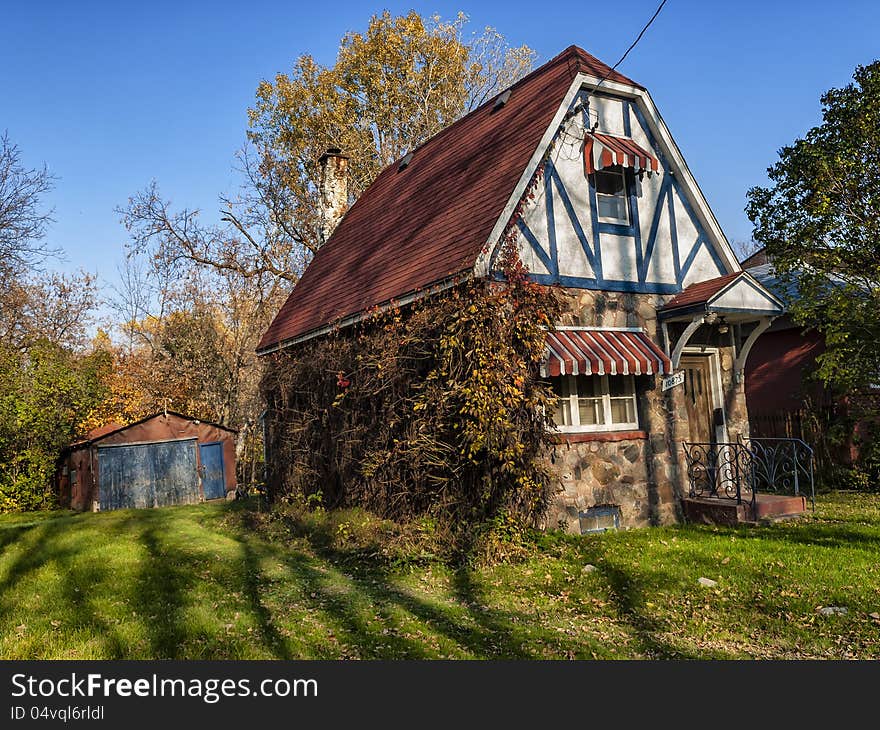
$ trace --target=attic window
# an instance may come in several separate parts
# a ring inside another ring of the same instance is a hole
[[[511,90],[509,89],[502,93],[497,97],[493,107],[493,112],[505,106],[509,99],[511,94]]]
[[[413,157],[413,153],[409,152],[404,156],[399,164],[398,171],[404,170],[410,163]]]

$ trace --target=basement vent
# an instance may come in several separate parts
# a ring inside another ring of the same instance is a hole
[[[511,90],[509,88],[497,97],[493,107],[493,112],[503,107],[507,103],[509,99],[511,94]]]
[[[398,171],[404,170],[410,163],[413,157],[413,153],[409,152],[404,156],[399,164]]]
[[[578,513],[581,534],[597,533],[619,529],[620,521],[620,508],[615,505],[598,505]]]

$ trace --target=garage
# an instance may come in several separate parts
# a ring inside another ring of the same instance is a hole
[[[91,432],[86,439],[74,443],[62,454],[57,475],[57,487],[61,504],[76,510],[102,511],[129,508],[148,508],[197,503],[215,499],[223,499],[236,488],[235,461],[235,431],[220,425],[169,411],[157,414],[128,425],[108,424]]]

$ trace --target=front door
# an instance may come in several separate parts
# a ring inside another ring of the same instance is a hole
[[[199,444],[204,498],[208,500],[222,498],[226,495],[222,446],[221,442]]]
[[[684,387],[685,399],[689,428],[689,441],[693,443],[711,443],[715,441],[715,430],[713,425],[712,410],[711,383],[709,361],[709,357],[705,355],[683,355],[680,360],[680,368],[685,372]]]

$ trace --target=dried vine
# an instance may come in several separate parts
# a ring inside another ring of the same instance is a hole
[[[547,329],[558,316],[559,301],[554,291],[529,281],[511,240],[504,244],[500,262],[506,282],[470,281],[404,308],[374,313],[366,322],[271,356],[262,385],[269,407],[270,493],[274,499],[304,499],[316,494],[327,508],[360,505],[384,517],[403,520],[419,515],[432,515],[460,539],[488,520],[503,516],[533,524],[547,508],[548,476],[542,455],[549,442],[547,418],[549,394],[538,373]]]

